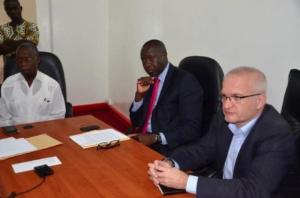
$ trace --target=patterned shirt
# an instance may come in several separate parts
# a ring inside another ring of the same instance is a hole
[[[5,42],[5,41],[14,40],[12,41],[26,40],[30,41],[36,44],[37,45],[39,41],[39,31],[37,25],[34,23],[29,22],[25,20],[24,20],[22,24],[16,26],[15,28],[8,23],[4,24],[0,26],[0,44],[6,43]],[[5,58],[12,55],[12,53],[5,55]]]

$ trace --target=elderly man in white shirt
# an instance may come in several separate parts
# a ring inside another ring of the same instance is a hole
[[[21,72],[7,78],[4,82],[1,89],[0,114],[0,126],[4,126],[18,124],[49,120],[64,118],[66,110],[65,107],[65,103],[61,89],[58,83],[53,79],[47,75],[37,70],[40,62],[38,50],[34,44],[29,42],[27,42],[20,45],[17,50],[16,57],[16,62]]]

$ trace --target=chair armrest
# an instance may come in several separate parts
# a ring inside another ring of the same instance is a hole
[[[66,112],[65,117],[67,118],[68,117],[72,117],[73,115],[73,108],[71,103],[70,102],[66,102]]]

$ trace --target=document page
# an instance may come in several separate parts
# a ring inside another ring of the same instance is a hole
[[[43,165],[45,164],[49,166],[52,166],[61,164],[61,161],[55,156],[53,157],[43,158],[41,159],[25,162],[14,164],[13,163],[12,167],[15,173],[19,173],[27,171],[35,169],[34,168],[34,167]]]
[[[1,160],[18,155],[25,153],[31,152],[37,150],[37,148],[35,147],[26,140],[27,139],[21,138],[17,139],[13,138],[5,138],[0,141],[0,158]]]
[[[96,130],[89,132],[83,133],[76,135],[70,136],[71,139],[78,144],[83,148],[87,148],[96,146],[100,143],[105,142],[109,142],[114,140],[118,140],[122,141],[127,140],[130,138],[120,132],[113,129],[105,129],[103,130]]]

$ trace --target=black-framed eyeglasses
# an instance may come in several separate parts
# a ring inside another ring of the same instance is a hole
[[[106,149],[107,149],[119,146],[120,144],[120,140],[113,140],[109,142],[102,142],[97,145],[97,150]]]
[[[230,101],[228,102],[232,102],[237,103],[241,101],[243,99],[256,96],[263,94],[261,93],[257,93],[255,94],[254,94],[243,96],[234,95],[232,96],[221,95],[220,98],[221,102],[223,103],[228,100]]]

